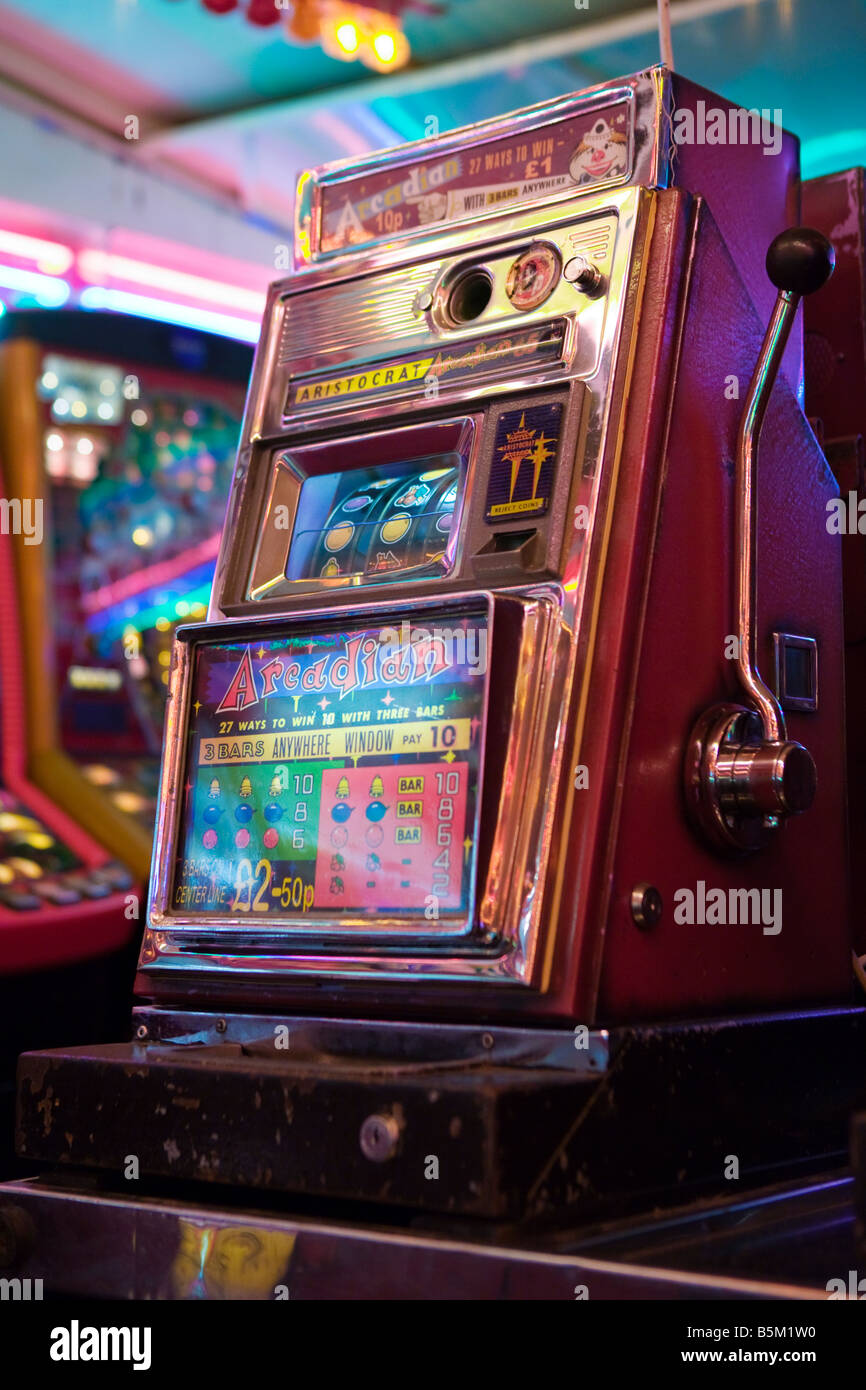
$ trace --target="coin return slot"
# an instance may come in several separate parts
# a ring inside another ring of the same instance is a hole
[[[537,529],[533,529],[496,533],[480,553],[485,554],[512,552],[520,549],[537,535]]]
[[[538,562],[536,551],[538,532],[536,528],[495,533],[475,555],[475,565],[481,569],[499,570],[503,566],[519,564],[522,569],[527,570],[534,568]]]

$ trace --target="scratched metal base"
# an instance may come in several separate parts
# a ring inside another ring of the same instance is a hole
[[[731,1163],[736,1160],[741,1188],[791,1179],[846,1160],[850,1114],[866,1103],[866,1009],[852,1009],[611,1031],[576,1038],[573,1032],[459,1027],[138,1011],[134,1043],[25,1054],[19,1068],[18,1153],[26,1160],[100,1172],[121,1182],[132,1158],[139,1179],[216,1185],[264,1194],[293,1194],[475,1218],[530,1228],[668,1206],[730,1191]]]
[[[678,1211],[523,1244],[480,1240],[472,1222],[450,1233],[314,1217],[104,1190],[100,1182],[65,1187],[57,1178],[0,1185],[0,1277],[21,1281],[20,1297],[41,1286],[43,1298],[154,1300],[417,1300],[732,1299],[826,1300],[829,1284],[859,1267],[852,1241],[851,1179],[829,1174],[808,1185],[773,1189]]]

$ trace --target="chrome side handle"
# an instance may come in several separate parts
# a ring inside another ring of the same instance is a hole
[[[721,704],[708,709],[696,723],[688,745],[685,768],[686,795],[692,814],[709,840],[718,848],[743,852],[759,848],[789,815],[802,813],[812,805],[817,782],[814,761],[804,746],[787,740],[784,714],[777,698],[761,677],[757,656],[757,545],[759,440],[766,410],[801,297],[823,287],[835,267],[834,247],[819,231],[794,227],[777,236],[766,253],[767,275],[779,291],[751,381],[739,428],[736,453],[734,557],[735,561],[738,649],[737,672],[747,705]]]

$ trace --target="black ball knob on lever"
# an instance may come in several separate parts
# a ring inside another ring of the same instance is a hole
[[[801,297],[822,288],[834,270],[835,253],[830,241],[815,229],[799,227],[781,232],[770,245],[766,259],[766,271],[778,294],[750,385],[737,437],[734,512],[734,554],[737,592],[735,621],[738,638],[737,672],[745,703],[715,705],[703,713],[692,730],[685,758],[685,793],[693,817],[709,842],[722,851],[742,852],[757,849],[776,833],[788,817],[805,812],[812,803],[817,781],[814,761],[806,748],[787,739],[784,713],[777,697],[761,677],[757,659],[757,542],[758,446],[763,420]]]
[[[769,279],[778,290],[800,296],[808,295],[820,289],[829,279],[835,267],[835,251],[830,241],[819,231],[806,227],[786,229],[774,239],[767,252],[766,268]]]

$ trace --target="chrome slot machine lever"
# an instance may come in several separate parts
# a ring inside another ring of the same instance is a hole
[[[740,852],[758,849],[790,816],[810,809],[818,780],[812,755],[801,744],[787,740],[784,713],[776,696],[765,683],[758,669],[756,627],[757,571],[756,567],[758,444],[765,413],[801,297],[822,287],[834,270],[835,254],[832,245],[820,232],[807,228],[792,228],[774,238],[765,260],[769,277],[779,292],[750,384],[739,430],[736,455],[734,552],[737,592],[738,678],[749,705],[718,704],[703,712],[691,733],[685,763],[685,786],[688,805],[701,830],[716,848]]]

